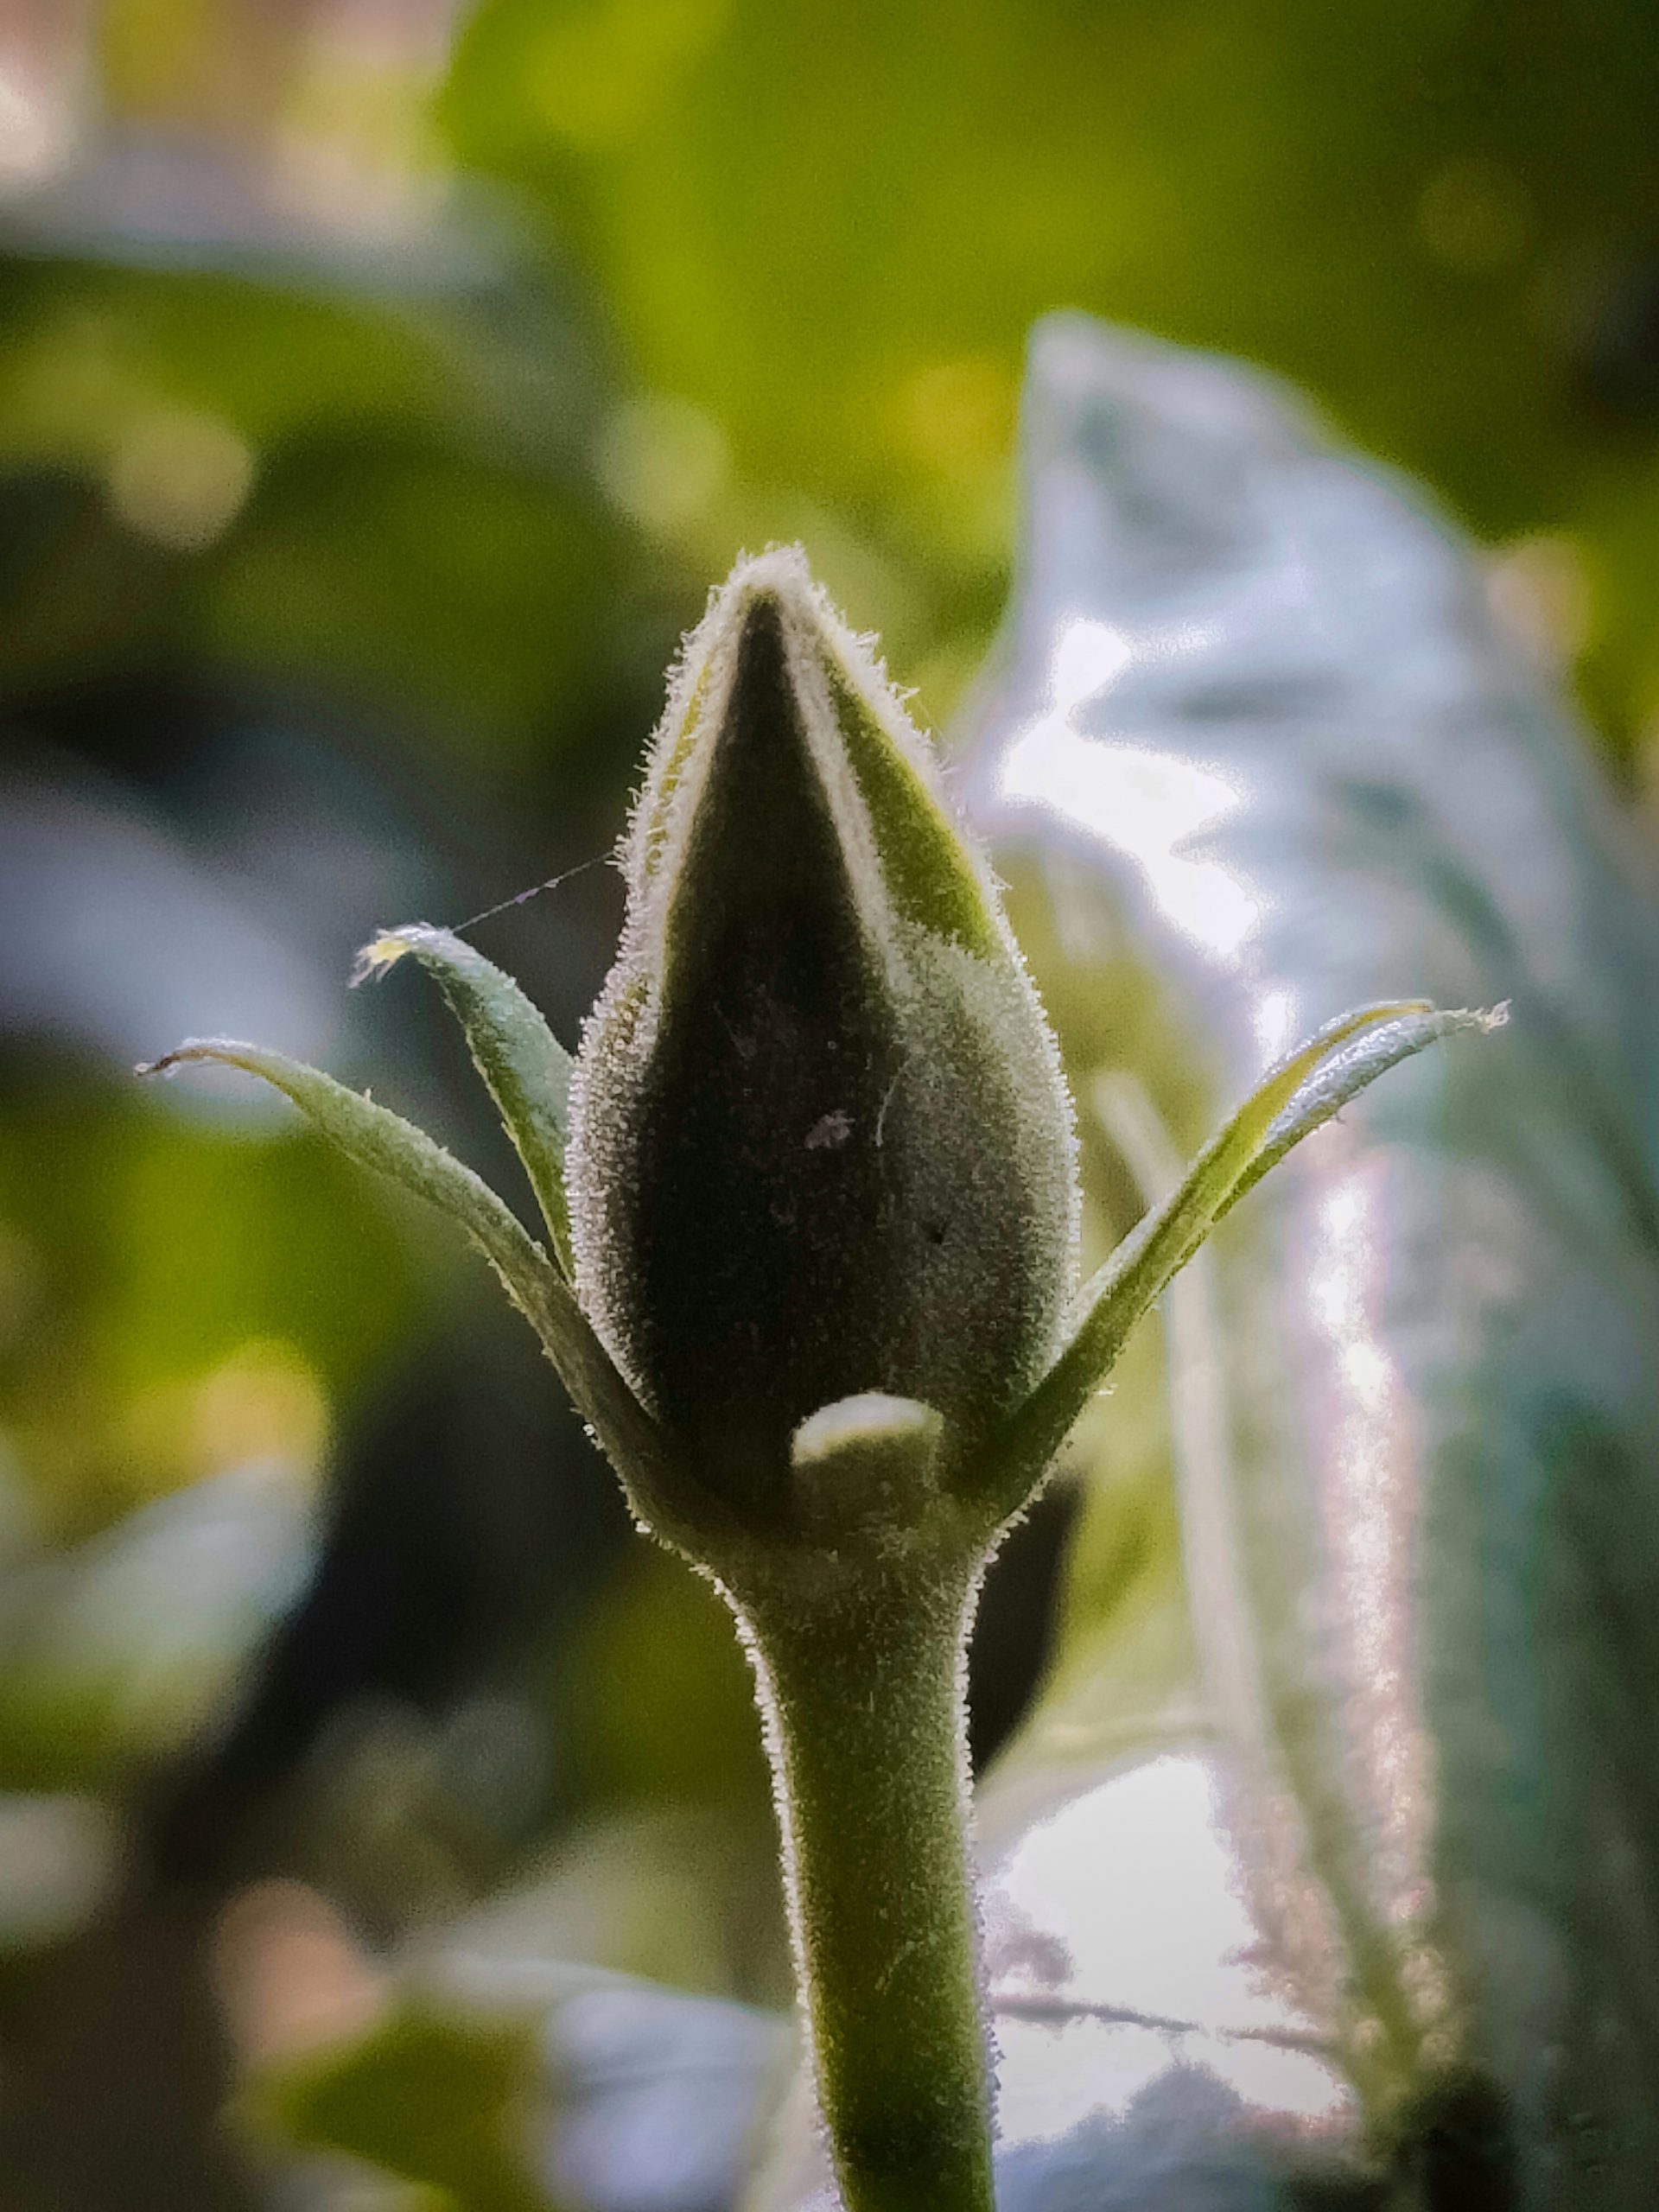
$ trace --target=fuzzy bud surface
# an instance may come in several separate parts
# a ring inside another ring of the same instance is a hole
[[[786,1492],[793,1433],[821,1408],[871,1392],[917,1401],[943,1416],[946,1456],[963,1452],[1028,1390],[1053,1354],[1073,1285],[1077,1202],[1072,1119],[1055,1045],[982,861],[952,820],[932,755],[866,646],[847,631],[792,550],[741,563],[685,644],[624,849],[628,906],[618,961],[584,1033],[572,1091],[569,1171],[578,1294],[613,1357],[643,1399],[731,1502],[764,1510]]]

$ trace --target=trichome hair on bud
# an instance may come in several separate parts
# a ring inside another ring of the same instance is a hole
[[[873,1391],[918,1400],[944,1417],[946,1459],[969,1449],[1033,1384],[1054,1351],[1074,1281],[1077,1200],[1072,1116],[1053,1039],[1005,919],[988,865],[953,820],[934,758],[872,656],[830,607],[795,549],[741,562],[685,644],[623,850],[628,906],[618,962],[584,1032],[572,1094],[569,1179],[579,1294],[639,1395],[731,1499],[761,1507],[786,1495],[791,1434],[822,1406]]]

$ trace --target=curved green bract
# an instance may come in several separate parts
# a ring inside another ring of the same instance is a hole
[[[1055,1364],[1008,1423],[976,1484],[1005,1513],[1018,1510],[1044,1474],[1090,1399],[1105,1380],[1132,1329],[1223,1217],[1280,1160],[1388,1070],[1448,1034],[1490,1030],[1507,1019],[1505,1009],[1439,1011],[1420,1001],[1398,1001],[1356,1009],[1327,1025],[1274,1068],[1192,1166],[1179,1188],[1128,1236],[1083,1293],[1083,1317]]]
[[[620,1471],[637,1510],[669,1540],[677,1540],[682,1516],[657,1478],[668,1463],[664,1439],[609,1360],[563,1275],[488,1185],[417,1127],[313,1067],[238,1039],[190,1039],[138,1072],[160,1075],[189,1064],[220,1064],[255,1075],[284,1093],[326,1136],[358,1163],[385,1175],[451,1217],[484,1253],[513,1302],[531,1322],[576,1407]]]
[[[458,936],[424,923],[381,931],[362,950],[354,982],[382,974],[408,953],[437,979],[524,1168],[549,1231],[555,1256],[567,1278],[572,1274],[569,1210],[563,1178],[572,1058],[555,1038],[543,1018],[514,980]]]
[[[539,1301],[539,1280],[547,1269],[547,1259],[499,1198],[479,1177],[417,1127],[318,1070],[274,1051],[232,1039],[192,1039],[137,1071],[146,1075],[166,1074],[190,1064],[216,1064],[239,1069],[272,1084],[299,1107],[325,1135],[360,1164],[386,1175],[452,1217],[483,1251],[513,1299],[528,1314]]]

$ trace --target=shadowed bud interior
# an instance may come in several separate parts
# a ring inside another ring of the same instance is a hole
[[[823,601],[798,553],[772,553],[740,566],[687,641],[626,850],[630,901],[619,961],[584,1034],[573,1094],[569,1167],[579,1290],[597,1326],[640,1393],[734,1502],[782,1501],[795,1429],[830,1402],[875,1391],[918,1401],[944,1415],[946,1456],[969,1446],[1029,1388],[1052,1352],[1072,1282],[1076,1195],[1071,1121],[1053,1043],[982,865],[949,817],[931,757],[868,654]]]

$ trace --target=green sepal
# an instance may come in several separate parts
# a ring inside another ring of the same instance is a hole
[[[548,1228],[554,1255],[568,1280],[573,1273],[569,1210],[564,1179],[572,1058],[554,1037],[545,1020],[516,982],[471,945],[449,931],[425,923],[381,931],[360,951],[353,982],[382,974],[408,953],[436,978],[521,1160]]]
[[[796,1429],[791,1445],[792,1488],[797,1505],[810,1532],[827,1536],[869,1529],[896,1529],[915,1522],[937,1491],[944,1423],[937,1410],[913,1399],[871,1391],[845,1398],[819,1409]]]
[[[349,1158],[388,1177],[450,1217],[483,1252],[512,1300],[534,1328],[574,1403],[616,1467],[637,1512],[669,1541],[681,1541],[685,1528],[686,1484],[669,1473],[666,1440],[614,1366],[583,1314],[566,1279],[498,1195],[476,1174],[415,1125],[322,1072],[277,1052],[237,1040],[191,1039],[137,1072],[155,1076],[188,1064],[219,1064],[257,1076],[283,1092]]]
[[[1449,1034],[1487,1032],[1507,1020],[1507,1008],[1444,1011],[1421,1001],[1396,1001],[1361,1007],[1337,1018],[1277,1065],[1192,1166],[1178,1189],[1140,1223],[1084,1289],[1077,1307],[1082,1316],[1057,1361],[994,1440],[973,1490],[1004,1515],[1026,1504],[1090,1399],[1105,1381],[1132,1329],[1220,1220],[1276,1163],[1388,1070]]]

